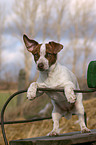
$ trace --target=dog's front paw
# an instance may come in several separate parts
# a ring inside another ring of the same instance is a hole
[[[74,93],[73,88],[68,88],[68,86],[65,90],[65,94],[68,102],[73,103],[75,103],[76,99],[76,95]]]
[[[81,132],[82,133],[91,133],[91,130],[86,127],[82,129]]]
[[[35,98],[36,97],[37,87],[37,83],[35,82],[33,83],[32,83],[28,89],[27,94],[27,98],[30,100]]]
[[[59,134],[55,131],[51,131],[51,132],[46,135],[48,136],[59,136]]]

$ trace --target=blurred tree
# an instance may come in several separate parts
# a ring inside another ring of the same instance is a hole
[[[65,39],[65,40],[67,39],[66,32],[68,29],[67,23],[68,19],[68,7],[71,1],[72,0],[66,1],[68,0],[53,0],[51,3],[52,6],[51,17],[50,23],[51,27],[50,25],[51,30],[50,31],[50,35],[52,39],[58,41],[56,42],[60,42]],[[68,52],[68,51],[70,47],[68,46],[70,45],[66,45],[62,51],[62,52],[59,58],[59,62],[63,64],[64,66],[66,63],[64,58],[66,58],[68,63],[69,63],[69,59],[68,61],[66,53]]]
[[[38,6],[38,4],[39,4],[37,0],[33,1],[35,0],[23,0],[19,1],[15,0],[13,7],[14,15],[17,17],[14,17],[13,22],[15,23],[16,29],[14,33],[12,32],[15,37],[19,38],[20,41],[23,42],[22,39],[24,33],[25,33],[30,37],[33,39],[34,39],[37,33],[35,25]],[[32,59],[31,55],[27,52],[26,48],[23,50],[24,56],[25,67],[27,84],[28,85],[30,73],[31,73],[32,63]]]
[[[3,65],[2,64],[4,60],[2,56],[2,52],[3,44],[4,40],[3,42],[4,38],[3,40],[3,34],[5,27],[5,10],[4,12],[5,9],[4,4],[3,6],[0,2],[0,83],[2,79],[1,74],[3,69]]]
[[[96,21],[94,21],[96,14],[94,12],[94,5],[95,1],[94,0],[88,1],[86,4],[86,0],[82,0],[80,1],[75,1],[75,2],[72,8],[73,9],[73,13],[72,11],[69,11],[69,31],[70,29],[69,34],[71,41],[71,46],[73,50],[73,66],[72,71],[76,73],[76,68],[82,68],[82,77],[85,77],[87,64],[87,59],[90,54],[92,50],[92,46],[91,46],[94,39],[96,35]],[[83,65],[79,67],[77,67],[78,61],[82,53],[84,57],[83,61]]]
[[[18,91],[22,90],[26,88],[26,73],[24,69],[20,69],[18,79]],[[17,98],[17,106],[18,106],[22,104],[24,100],[24,94],[19,94]],[[21,110],[21,112],[22,112],[22,111]]]
[[[94,0],[88,1],[88,3],[86,3],[86,0],[83,0],[81,6],[81,18],[82,16],[81,23],[80,32],[84,40],[83,43],[84,48],[83,46],[84,55],[83,68],[82,67],[83,72],[82,77],[85,77],[86,72],[87,62],[88,57],[90,54],[93,48],[91,47],[93,47],[92,44],[95,37],[96,39],[96,21],[94,21],[96,16],[95,10],[95,6],[94,8],[96,1]]]
[[[76,67],[78,54],[77,51],[77,46],[79,42],[78,40],[79,36],[79,30],[78,26],[79,22],[79,15],[80,11],[79,7],[78,7],[80,2],[79,1],[75,1],[74,8],[73,8],[75,12],[73,13],[72,14],[72,10],[70,10],[68,11],[69,17],[69,24],[68,22],[69,26],[69,36],[71,41],[70,44],[71,48],[73,51],[73,55],[72,70],[75,74],[76,72]],[[79,54],[80,56],[80,53]]]
[[[41,0],[40,2],[41,2],[40,5],[41,5],[41,15],[42,15],[42,18],[41,19],[42,19],[42,22],[41,23],[42,23],[42,27],[43,27],[42,33],[43,33],[43,43],[45,41],[45,39],[47,39],[49,36],[50,38],[53,36],[51,35],[50,30],[52,28],[50,27],[51,14],[52,12],[51,11],[52,10],[52,3],[48,3],[49,1],[48,0]],[[43,22],[43,23],[42,23]]]
[[[52,29],[53,29],[55,34],[57,37],[57,41],[60,42],[62,37],[62,33],[64,38],[64,34],[67,28],[67,10],[68,12],[67,7],[69,5],[69,1],[65,0],[57,0],[55,1],[54,2],[54,7],[53,22]]]

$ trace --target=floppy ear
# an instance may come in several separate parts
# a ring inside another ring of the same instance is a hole
[[[39,43],[34,40],[29,39],[24,33],[23,38],[24,42],[26,47],[29,52],[32,52],[35,46],[38,45],[38,44]]]
[[[63,50],[63,45],[59,43],[57,43],[53,41],[49,42],[49,43],[51,46],[53,50],[53,53],[57,54],[57,53],[61,51],[62,48]]]

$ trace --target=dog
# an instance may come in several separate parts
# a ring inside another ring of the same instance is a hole
[[[53,124],[53,130],[47,135],[52,136],[60,135],[59,134],[60,131],[59,126],[59,121],[62,116],[67,117],[65,118],[70,119],[73,113],[77,115],[78,115],[80,127],[82,133],[89,132],[90,132],[90,129],[87,128],[84,121],[84,108],[82,102],[82,94],[80,93],[74,93],[75,88],[76,89],[79,89],[79,85],[75,76],[69,69],[64,66],[63,66],[58,63],[57,62],[57,54],[63,49],[63,45],[62,44],[51,41],[47,43],[40,44],[36,41],[31,39],[29,39],[29,37],[24,34],[23,37],[24,42],[27,49],[27,50],[33,54],[34,58],[37,68],[39,71],[39,77],[37,81],[32,83],[31,84],[28,89],[27,94],[28,99],[32,99],[43,94],[43,92],[37,92],[37,88],[60,88],[64,89],[64,93],[54,92],[46,92],[47,95],[51,97],[53,106],[52,116]]]

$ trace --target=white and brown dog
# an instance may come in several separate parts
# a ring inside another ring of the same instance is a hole
[[[61,65],[57,63],[57,53],[63,49],[63,45],[60,44],[52,41],[46,44],[40,44],[34,40],[30,39],[25,35],[24,34],[23,39],[25,44],[28,51],[32,53],[34,57],[35,63],[36,61],[37,68],[40,72],[39,77],[37,81],[32,83],[28,89],[27,94],[28,99],[32,99],[37,96],[42,94],[41,92],[37,92],[37,88],[39,87],[44,88],[63,88],[65,93],[51,92],[46,92],[48,96],[50,96],[52,99],[53,108],[52,117],[54,123],[53,126],[53,130],[48,134],[51,136],[59,134],[59,121],[62,116],[65,116],[68,120],[72,115],[73,113],[78,115],[80,127],[81,127],[81,132],[90,132],[90,131],[86,126],[84,120],[84,108],[82,102],[82,94],[78,93],[74,93],[73,89],[79,89],[79,86],[76,78],[74,74],[68,69],[64,66]]]

